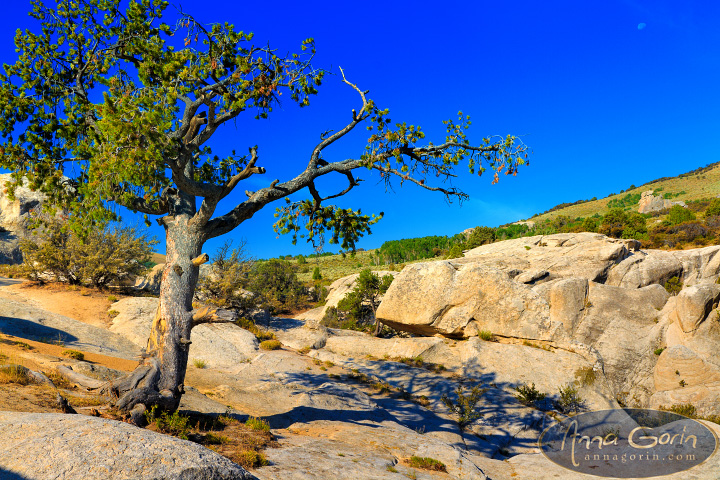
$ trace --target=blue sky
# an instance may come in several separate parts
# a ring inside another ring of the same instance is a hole
[[[522,168],[517,177],[502,177],[498,185],[490,185],[490,175],[460,178],[455,184],[471,195],[467,203],[447,205],[442,196],[408,186],[386,193],[377,176],[360,173],[364,184],[336,202],[343,207],[360,207],[367,213],[385,212],[385,218],[373,227],[373,234],[359,242],[358,247],[376,248],[385,240],[430,235],[450,235],[477,225],[497,225],[525,218],[563,202],[604,195],[663,176],[672,176],[719,160],[720,62],[720,1],[511,1],[369,2],[274,2],[210,2],[186,1],[179,4],[203,23],[227,21],[246,31],[254,31],[256,43],[269,43],[280,52],[296,51],[304,38],[315,37],[318,52],[314,64],[338,74],[338,66],[380,106],[389,108],[392,120],[422,125],[430,140],[444,138],[443,121],[461,110],[473,116],[470,141],[492,134],[518,134],[533,151],[530,167]],[[221,132],[211,145],[217,153],[259,145],[260,163],[269,173],[254,178],[221,204],[217,213],[222,213],[244,198],[243,190],[262,187],[274,179],[287,180],[303,168],[322,131],[342,128],[350,118],[350,109],[360,107],[357,95],[330,75],[309,108],[300,109],[286,101],[269,121],[242,120]],[[260,257],[311,252],[306,244],[291,245],[289,237],[277,239],[272,229],[274,206],[270,205],[230,234],[208,243],[206,250],[211,254],[226,238],[245,238],[253,255]],[[5,64],[14,61],[13,32],[30,24],[29,2],[22,0],[6,5],[0,23],[0,60]],[[364,130],[335,145],[325,157],[330,160],[356,157],[363,151]],[[162,231],[155,226],[152,231],[162,240]]]

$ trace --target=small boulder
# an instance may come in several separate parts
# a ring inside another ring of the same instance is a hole
[[[678,294],[676,302],[676,314],[678,322],[684,333],[690,333],[696,330],[699,326],[707,317],[720,298],[720,285],[710,284],[698,285],[685,288]]]

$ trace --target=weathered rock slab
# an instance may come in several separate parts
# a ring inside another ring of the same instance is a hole
[[[73,479],[98,480],[142,479],[153,480],[248,480],[257,478],[222,456],[197,444],[132,426],[126,423],[81,415],[48,414],[9,412],[0,412],[0,478],[7,472],[28,480],[69,480]]]

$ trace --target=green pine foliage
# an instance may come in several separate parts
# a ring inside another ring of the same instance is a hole
[[[407,239],[388,241],[383,243],[376,253],[378,265],[387,264],[398,264],[418,260],[437,257],[453,247],[462,244],[465,239],[463,235],[459,234],[452,237],[442,236],[430,236]]]
[[[364,330],[369,330],[373,322],[375,323],[375,335],[380,333],[380,325],[376,318],[375,313],[380,302],[380,298],[388,289],[394,278],[392,275],[386,275],[381,278],[369,269],[363,269],[356,280],[356,285],[353,290],[347,293],[338,303],[337,308],[333,310],[328,309],[322,323],[327,326],[334,328],[346,328]]]

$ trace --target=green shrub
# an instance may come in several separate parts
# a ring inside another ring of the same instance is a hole
[[[245,425],[253,430],[266,432],[270,431],[270,426],[267,421],[257,417],[249,417],[245,423]]]
[[[523,404],[529,406],[534,405],[546,398],[547,394],[539,392],[536,388],[534,382],[530,385],[524,384],[515,387],[516,393],[515,397]]]
[[[117,297],[113,295],[110,295],[107,297],[108,301],[113,303],[118,301],[118,299]]]
[[[658,348],[654,350],[654,354],[658,356],[661,355],[665,348]]]
[[[338,303],[337,310],[330,315],[337,315],[337,322],[341,322],[341,329],[344,322],[349,320],[352,327],[359,327],[364,331],[374,323],[375,325],[375,335],[379,334],[381,327],[375,316],[375,312],[379,304],[380,298],[387,290],[392,282],[394,277],[391,275],[386,275],[381,278],[369,269],[364,269],[360,273],[356,281],[356,285],[354,289],[346,294]],[[328,321],[332,322],[334,318],[329,318]]]
[[[203,444],[210,445],[221,445],[225,444],[230,443],[231,440],[227,436],[218,435],[212,432],[208,432],[205,436],[203,440]]]
[[[494,336],[492,332],[488,330],[481,330],[478,335],[482,340],[487,341],[492,341],[494,340]]]
[[[435,459],[429,457],[425,457],[411,456],[408,461],[408,465],[415,468],[436,471],[446,472],[447,470],[445,464]]]
[[[582,225],[581,230],[585,232],[597,232],[598,226],[598,220],[594,218],[590,217],[584,219]]]
[[[665,282],[664,287],[672,296],[677,295],[681,291],[683,287],[681,281],[677,276],[673,276]]]
[[[108,311],[108,315],[110,318],[114,318],[119,315],[120,312],[116,310],[113,309]]]
[[[679,205],[673,205],[670,209],[666,218],[666,220],[672,225],[678,225],[685,222],[691,221],[696,219],[695,215],[688,209]]]
[[[313,271],[312,278],[314,280],[321,280],[322,278],[322,277],[319,266],[316,266]]]
[[[414,357],[402,357],[398,359],[398,361],[407,365],[412,366],[418,367],[422,367],[424,362],[422,356],[418,356]]]
[[[193,365],[197,368],[200,369],[204,369],[207,365],[207,364],[204,360],[200,359],[196,359],[193,361]]]
[[[618,208],[616,208],[609,211],[603,218],[602,222],[597,231],[608,236],[618,238],[645,238],[647,233],[646,218],[642,215],[638,213],[628,213]]]
[[[256,468],[269,465],[269,461],[265,457],[263,454],[253,449],[249,449],[241,452],[235,459],[242,467],[247,468]]]
[[[642,194],[628,194],[620,199],[614,199],[609,201],[607,205],[608,208],[622,208],[631,207],[638,204]]]
[[[189,422],[189,417],[181,414],[176,411],[172,413],[169,413],[163,410],[160,414],[156,413],[160,410],[154,405],[151,409],[145,412],[145,417],[149,424],[155,424],[158,430],[163,433],[187,440],[191,429]]]
[[[17,341],[13,342],[13,344],[18,347],[19,347],[24,350],[32,350],[34,347],[25,342],[20,341]]]
[[[82,352],[75,350],[69,349],[62,352],[62,355],[71,358],[82,361],[83,359],[84,361],[84,355]]]
[[[704,215],[705,217],[720,216],[720,198],[716,198],[711,201],[709,205],[706,209]]]
[[[71,231],[59,220],[38,220],[38,226],[33,236],[20,242],[24,262],[22,268],[23,274],[35,281],[45,281],[49,276],[53,281],[102,288],[113,282],[117,282],[143,274],[146,270],[144,263],[150,260],[153,246],[159,242],[134,228],[118,226],[91,229],[82,237]]]
[[[463,257],[463,248],[459,245],[453,245],[449,250],[445,258],[447,259],[451,259]]]
[[[18,365],[6,365],[1,367],[0,368],[0,384],[14,383],[21,385],[27,385],[33,382],[30,377],[26,368]]]
[[[260,348],[266,350],[275,350],[280,349],[282,345],[280,341],[276,340],[265,340],[260,343]]]
[[[324,316],[320,323],[324,326],[331,328],[340,328],[341,318],[337,308],[335,307],[328,307],[325,312]]]
[[[580,395],[576,387],[570,384],[559,387],[560,398],[557,403],[564,413],[575,412],[579,411],[584,405],[584,401]]]
[[[456,392],[457,399],[454,403],[445,393],[441,398],[441,400],[451,412],[457,417],[456,421],[460,430],[464,431],[466,427],[477,419],[481,417],[481,413],[477,411],[476,407],[482,395],[486,390],[477,386],[473,387],[467,396],[464,392],[462,385],[458,385]]]

